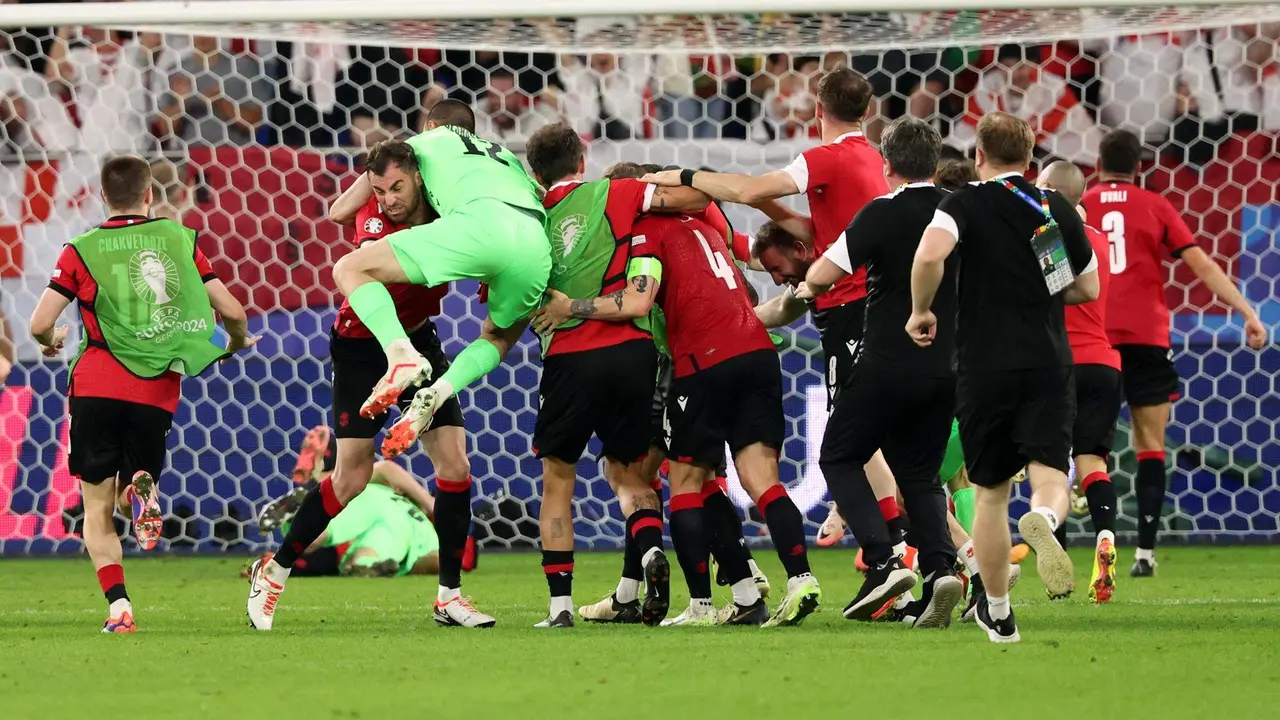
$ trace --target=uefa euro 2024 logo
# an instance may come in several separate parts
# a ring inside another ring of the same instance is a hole
[[[179,289],[179,279],[176,265],[163,251],[147,249],[135,253],[129,262],[129,274],[135,292],[146,303],[152,305],[162,305],[170,302],[177,296]]]
[[[586,220],[584,216],[577,214],[573,214],[562,219],[553,231],[554,249],[556,251],[557,271],[564,273],[567,269],[567,259],[573,250],[580,234],[585,230]]]

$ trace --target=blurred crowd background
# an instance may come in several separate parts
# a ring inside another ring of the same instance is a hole
[[[1009,110],[1031,121],[1039,133],[1041,153],[1092,166],[1101,133],[1120,126],[1138,130],[1148,146],[1196,165],[1211,160],[1216,143],[1235,133],[1280,129],[1280,22],[1041,44],[862,51],[838,43],[853,25],[904,33],[913,18],[884,14],[835,17],[846,33],[828,32],[831,50],[818,54],[703,54],[667,49],[650,55],[635,50],[636,35],[654,34],[639,18],[612,18],[496,26],[475,36],[512,47],[607,45],[611,38],[627,38],[625,53],[557,54],[543,52],[436,49],[127,32],[78,27],[32,27],[0,34],[0,154],[9,159],[29,159],[43,152],[179,152],[192,146],[263,145],[363,148],[378,140],[415,132],[426,110],[445,96],[475,102],[481,113],[481,133],[519,150],[526,138],[545,124],[566,120],[588,140],[723,138],[760,143],[816,136],[814,84],[822,70],[850,65],[871,79],[877,99],[867,130],[874,141],[884,123],[906,113],[933,121],[958,153],[971,151],[977,118],[993,109]],[[759,27],[804,28],[809,16],[761,17]],[[832,16],[813,16],[819,39]]]

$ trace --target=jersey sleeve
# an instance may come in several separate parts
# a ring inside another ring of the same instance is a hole
[[[1085,230],[1085,225],[1074,206],[1057,192],[1047,192],[1050,210],[1061,231],[1064,244],[1072,270],[1078,275],[1096,270],[1097,260]]]
[[[632,229],[640,215],[649,209],[656,186],[631,178],[610,179],[605,213],[616,238],[624,238],[632,234]]]
[[[197,247],[195,252],[194,259],[197,269],[201,277],[202,282],[207,283],[218,278],[216,273],[211,263],[201,250]]]
[[[799,192],[804,193],[813,188],[821,187],[829,183],[834,174],[833,159],[825,146],[819,146],[804,151],[791,163],[784,170],[792,179],[795,183]]]
[[[744,233],[733,231],[730,249],[736,261],[749,265],[751,259],[750,252],[752,242],[752,238],[748,235]]]
[[[87,269],[78,253],[73,246],[68,244],[63,247],[51,276],[49,288],[71,300],[75,300],[79,291],[88,277]]]
[[[857,213],[847,228],[823,256],[851,275],[855,268],[863,266],[873,250],[873,246],[880,234],[877,230],[886,219],[882,217],[887,206],[883,201],[873,201]]]
[[[662,239],[660,235],[652,232],[644,232],[633,235],[631,242],[631,252],[627,272],[628,279],[641,276],[649,276],[660,282],[662,278],[662,270],[661,247]]]
[[[356,232],[353,239],[354,245],[358,247],[364,243],[380,239],[391,233],[391,224],[386,217],[376,199],[372,196],[356,214]]]
[[[1158,207],[1158,212],[1163,228],[1163,243],[1167,251],[1173,256],[1177,256],[1189,248],[1196,245],[1195,238],[1185,221],[1164,196],[1152,195]]]
[[[952,193],[943,199],[936,210],[933,219],[927,227],[941,229],[953,235],[958,242],[967,223],[967,209],[963,191]]]

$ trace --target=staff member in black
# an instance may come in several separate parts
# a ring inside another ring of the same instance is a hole
[[[821,450],[820,463],[834,501],[858,541],[869,569],[863,587],[844,610],[846,619],[874,620],[895,598],[915,585],[915,574],[894,554],[889,530],[863,467],[880,448],[893,472],[911,520],[925,582],[921,599],[906,606],[904,614],[918,627],[946,627],[963,593],[963,584],[954,574],[956,552],[948,531],[945,493],[937,480],[955,411],[955,376],[952,367],[955,308],[955,260],[946,261],[937,306],[942,319],[933,345],[919,348],[901,330],[911,313],[911,272],[917,243],[947,193],[932,184],[941,148],[940,134],[926,121],[904,117],[888,127],[883,138],[884,174],[893,192],[867,203],[828,251],[810,266],[797,296],[807,299],[825,292],[840,279],[866,265],[867,299],[863,340],[854,354],[851,376],[836,397]]]
[[[1053,534],[1069,508],[1066,478],[1075,410],[1073,362],[1065,327],[1063,304],[1089,302],[1098,296],[1097,262],[1076,209],[1056,192],[1038,189],[1024,179],[1036,137],[1025,120],[997,111],[984,116],[978,126],[976,164],[982,181],[957,191],[943,200],[919,243],[911,276],[913,311],[905,330],[922,347],[938,342],[941,325],[934,308],[948,257],[959,247],[957,334],[957,416],[970,479],[977,488],[973,540],[988,599],[977,607],[976,620],[994,642],[1017,642],[1020,638],[1008,600],[1008,508],[1011,477],[1026,465],[1032,488],[1031,511],[1019,520],[1019,532],[1037,554],[1037,569],[1051,597],[1066,597],[1074,588],[1074,565]]]

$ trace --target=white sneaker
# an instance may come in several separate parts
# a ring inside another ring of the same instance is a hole
[[[771,585],[769,580],[754,559],[749,559],[748,564],[756,587],[763,599],[768,599],[771,591]]]
[[[360,409],[361,417],[374,418],[388,411],[398,400],[401,393],[408,387],[425,383],[432,375],[432,365],[405,339],[394,343],[387,350],[388,368]]]
[[[381,446],[381,451],[384,457],[392,459],[409,450],[415,445],[419,437],[428,430],[435,414],[448,398],[443,391],[433,386],[418,390],[410,406],[388,430]]]
[[[677,617],[665,619],[661,623],[662,627],[684,626],[689,627],[710,627],[716,624],[717,612],[710,600],[699,601],[691,600],[689,607]]]
[[[1032,511],[1025,514],[1019,519],[1018,528],[1023,538],[1036,554],[1037,570],[1048,595],[1052,599],[1064,598],[1070,595],[1074,588],[1074,566],[1070,557],[1058,542],[1047,518],[1042,514]]]
[[[249,573],[250,591],[247,602],[247,613],[252,627],[261,631],[268,631],[272,629],[274,614],[279,598],[284,589],[284,583],[289,571],[275,564],[271,557],[256,560]],[[276,575],[279,580],[273,580],[268,574]]]
[[[834,545],[840,541],[846,533],[846,526],[834,503],[832,503],[827,517],[817,531],[815,542],[820,547],[826,547]]]
[[[457,597],[443,604],[437,600],[434,606],[434,618],[437,624],[447,627],[490,628],[496,624],[496,618],[480,612],[473,607],[469,598]]]

